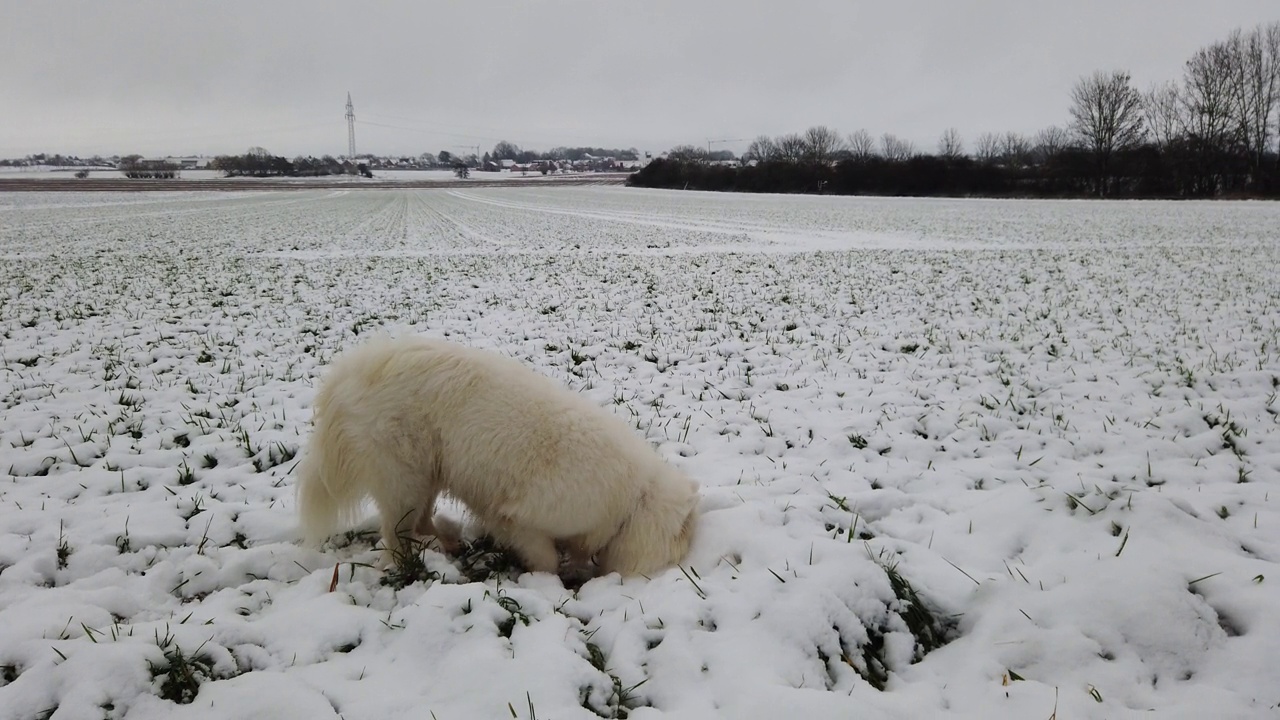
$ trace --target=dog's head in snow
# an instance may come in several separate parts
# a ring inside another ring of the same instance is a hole
[[[697,509],[699,497],[698,484],[673,467],[663,464],[655,473],[633,514],[625,520],[618,533],[601,552],[598,559],[602,571],[645,575],[678,564],[686,555],[692,541],[698,514]]]

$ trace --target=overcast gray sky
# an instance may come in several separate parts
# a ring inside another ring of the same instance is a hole
[[[415,154],[476,144],[486,151],[502,138],[532,150],[575,144],[662,151],[676,144],[798,131],[815,124],[898,134],[931,151],[942,129],[957,127],[969,146],[981,131],[1031,132],[1066,121],[1069,90],[1079,77],[1098,69],[1127,69],[1139,88],[1178,76],[1189,54],[1239,28],[1280,19],[1278,0],[788,0],[782,3],[753,0],[350,0],[0,0],[0,158],[36,153],[238,154],[254,144],[283,155],[346,153],[345,99],[349,90],[355,103],[358,152]],[[718,144],[741,152],[746,142]]]

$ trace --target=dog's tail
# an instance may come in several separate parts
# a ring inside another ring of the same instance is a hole
[[[303,538],[309,544],[317,545],[341,527],[349,526],[356,520],[365,492],[358,481],[357,470],[352,464],[356,459],[345,433],[325,416],[322,400],[317,406],[317,421],[299,469],[297,488],[298,511]]]

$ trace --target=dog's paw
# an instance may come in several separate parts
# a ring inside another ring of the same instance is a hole
[[[433,520],[434,536],[436,543],[443,553],[453,556],[457,555],[463,548],[462,533],[462,525],[451,518],[437,514]]]
[[[376,570],[384,572],[396,565],[394,553],[386,549],[382,549],[379,553],[373,565]]]

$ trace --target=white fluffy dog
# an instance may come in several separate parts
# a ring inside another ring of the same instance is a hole
[[[579,561],[595,557],[603,573],[647,574],[678,563],[687,552],[696,519],[697,485],[665,461],[621,420],[514,359],[425,337],[378,338],[338,356],[323,382],[315,404],[313,433],[300,468],[298,491],[301,522],[306,539],[315,544],[354,519],[364,498],[371,495],[380,513],[385,561],[400,552],[402,534],[436,535],[446,548],[457,545],[456,526],[432,519],[438,494],[447,493],[465,504],[499,543],[516,552],[530,571],[558,571],[557,540]]]

